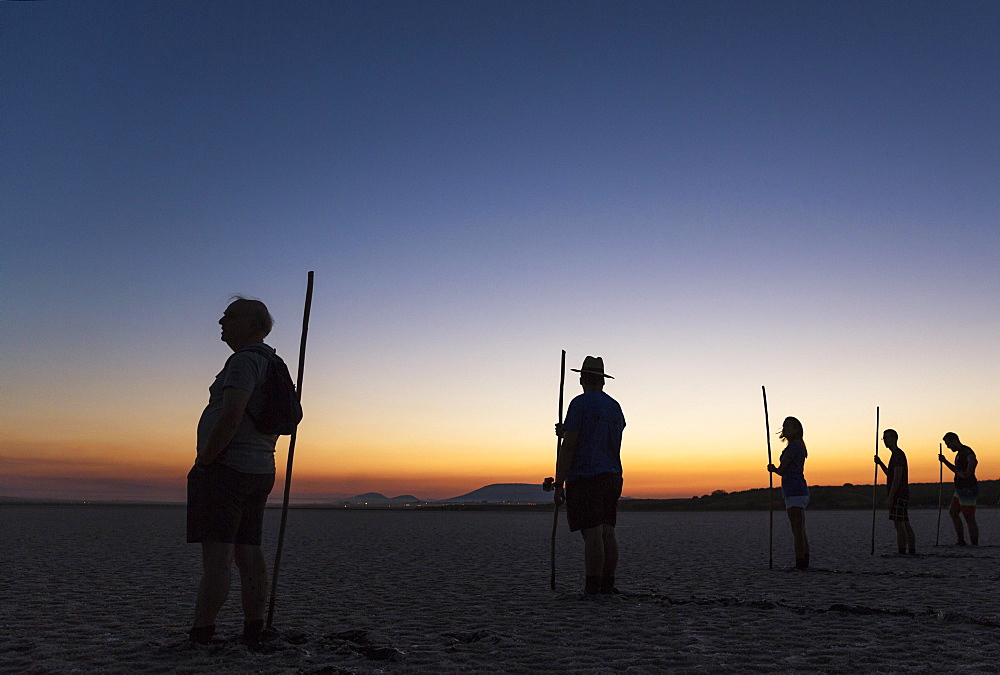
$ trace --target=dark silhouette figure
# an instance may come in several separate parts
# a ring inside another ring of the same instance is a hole
[[[909,497],[908,476],[908,462],[905,454],[898,446],[898,433],[892,429],[885,429],[882,438],[884,445],[892,452],[887,466],[877,455],[873,459],[886,476],[888,491],[886,505],[889,512],[889,518],[895,525],[898,553],[915,555],[915,536],[908,517],[908,501]]]
[[[583,392],[571,401],[563,425],[556,425],[556,433],[562,439],[559,447],[554,483],[556,504],[566,503],[570,531],[581,531],[584,541],[585,571],[586,576],[585,595],[619,593],[614,584],[619,551],[615,533],[617,507],[623,486],[620,453],[622,433],[626,424],[620,405],[603,390],[606,376],[602,357],[587,356],[578,372]]]
[[[250,413],[260,401],[260,387],[266,375],[269,358],[265,353],[273,350],[263,342],[273,326],[273,319],[261,301],[239,298],[230,304],[219,321],[222,339],[234,352],[209,388],[209,401],[198,424],[196,461],[188,476],[187,541],[202,545],[203,574],[198,588],[193,626],[188,635],[193,642],[207,644],[213,641],[216,618],[229,593],[231,568],[235,561],[239,571],[244,619],[243,642],[252,647],[259,643],[263,627],[268,585],[267,566],[261,550],[264,507],[275,480],[274,450],[277,436],[257,431]]]
[[[809,502],[809,490],[804,475],[804,465],[807,455],[807,451],[803,438],[803,427],[796,417],[785,417],[779,437],[786,441],[787,446],[780,455],[778,467],[768,464],[768,470],[781,476],[781,487],[792,532],[795,555],[795,567],[800,570],[807,570],[809,566],[809,548],[805,525],[805,509]]]
[[[947,432],[942,439],[947,447],[956,454],[955,463],[949,462],[941,453],[938,460],[954,473],[955,491],[949,509],[949,513],[957,535],[956,545],[962,546],[966,545],[960,514],[964,517],[968,526],[970,542],[974,547],[979,543],[979,530],[975,515],[979,489],[977,479],[975,474],[978,462],[975,452],[969,447],[962,444],[957,434],[953,432]]]

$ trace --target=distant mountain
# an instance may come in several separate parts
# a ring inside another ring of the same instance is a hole
[[[366,493],[354,496],[342,501],[353,504],[401,504],[420,503],[422,500],[412,495],[403,495],[390,498],[380,493]]]
[[[519,504],[532,503],[547,503],[552,501],[552,493],[545,492],[539,484],[509,483],[505,484],[494,484],[483,487],[466,494],[438,501],[441,503],[515,503]]]

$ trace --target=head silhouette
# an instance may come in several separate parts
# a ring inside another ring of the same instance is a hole
[[[780,432],[779,437],[787,442],[802,441],[804,434],[802,424],[797,418],[789,416],[785,418]]]
[[[237,297],[226,309],[219,323],[222,327],[222,340],[235,350],[252,343],[262,341],[270,332],[273,325],[273,319],[262,301]]]
[[[947,432],[942,439],[947,447],[952,450],[957,451],[962,445],[958,435],[953,432]]]

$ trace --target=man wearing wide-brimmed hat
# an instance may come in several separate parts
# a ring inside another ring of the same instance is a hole
[[[580,373],[580,382],[584,393],[571,400],[563,426],[557,425],[556,431],[561,439],[555,475],[555,503],[567,503],[567,517],[571,531],[581,531],[585,545],[586,595],[618,593],[615,587],[615,573],[618,560],[618,546],[615,534],[618,501],[622,491],[622,468],[620,457],[622,433],[626,423],[620,405],[603,390],[605,380],[614,378],[605,374],[603,358],[586,356],[581,369],[571,369]]]

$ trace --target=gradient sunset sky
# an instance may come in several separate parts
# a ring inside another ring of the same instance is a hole
[[[812,485],[871,482],[876,406],[910,458],[911,481],[938,481],[938,441],[953,430],[980,455],[980,479],[1000,477],[1000,4],[993,2],[587,2],[170,2],[4,3],[0,8],[2,286],[0,496],[181,501],[208,387],[229,353],[216,323],[233,293],[262,298],[278,321],[269,341],[295,370],[307,270],[317,273],[292,497],[309,502],[372,491],[444,499],[496,482],[538,482],[553,473],[560,348],[575,369],[587,354],[603,356],[628,422],[623,443],[626,496],[681,497],[768,485],[761,385],[767,385],[773,433],[787,414],[802,419],[810,454],[805,474]],[[569,372],[566,402],[580,390]]]

